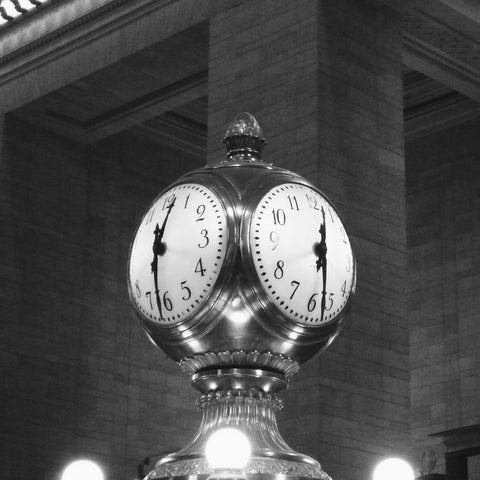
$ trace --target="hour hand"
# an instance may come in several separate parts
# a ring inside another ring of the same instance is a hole
[[[152,248],[154,255],[155,259],[158,255],[162,256],[165,252],[165,244],[162,242],[163,232],[159,227],[158,222],[154,231],[154,240]]]
[[[325,213],[323,207],[321,209],[323,218],[323,222],[320,225],[319,230],[320,236],[320,241],[314,245],[314,252],[317,257],[316,264],[316,268],[317,272],[322,268],[324,271],[326,268],[326,257],[327,253],[326,234]]]
[[[152,250],[153,248],[154,258],[158,256],[163,256],[166,250],[166,246],[163,241],[163,237],[165,232],[166,224],[172,209],[174,206],[176,198],[173,198],[173,200],[170,204],[167,209],[167,213],[164,219],[161,228],[157,222],[154,232],[154,240]]]

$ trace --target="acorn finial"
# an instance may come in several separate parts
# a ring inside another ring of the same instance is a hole
[[[266,142],[259,124],[253,115],[247,112],[242,112],[236,116],[227,129],[223,142],[226,146],[228,158],[241,156],[243,160],[252,161],[261,159],[261,152]]]

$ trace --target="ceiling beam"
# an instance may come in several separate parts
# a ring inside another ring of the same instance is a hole
[[[480,103],[480,46],[478,39],[469,35],[470,29],[462,26],[471,24],[474,19],[465,19],[465,23],[460,22],[455,26],[449,24],[453,18],[458,18],[460,11],[456,12],[455,16],[448,15],[445,6],[446,2],[442,2],[444,7],[435,9],[427,1],[421,4],[421,8],[411,8],[404,17],[403,30],[404,47],[403,61],[407,66],[424,74],[438,81]],[[438,8],[439,2],[436,2]],[[425,6],[428,11],[424,10]]]
[[[48,115],[61,131],[68,131],[70,136],[83,143],[93,143],[107,137],[163,114],[207,95],[208,70],[204,70],[140,97],[135,98],[119,107],[105,112],[83,122],[55,111],[49,111]]]

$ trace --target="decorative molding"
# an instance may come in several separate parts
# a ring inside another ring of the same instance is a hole
[[[184,117],[179,117],[175,112],[169,112],[161,116],[153,118],[143,123],[135,125],[131,130],[134,133],[156,143],[162,144],[195,156],[204,162],[206,154],[206,135],[207,129],[206,125],[202,125],[195,123]]]
[[[420,105],[415,109],[405,110],[404,120],[405,118],[405,140],[408,142],[462,123],[480,118],[480,104],[453,91],[451,96],[447,96],[442,99],[434,99],[429,103]]]
[[[93,21],[102,15],[109,14],[108,22],[111,23],[119,20],[118,16],[113,13],[114,9],[129,0],[99,0],[95,2],[80,0],[57,0],[49,3],[47,8],[33,12],[28,17],[22,18],[9,25],[10,29],[5,28],[1,31],[2,39],[0,46],[0,65],[5,64],[20,56],[45,44],[51,43],[57,38],[69,33],[81,26]],[[128,16],[121,15],[120,19],[131,21]],[[166,2],[158,2],[161,7]]]
[[[317,480],[332,480],[330,476],[323,471],[320,466],[312,469],[312,466],[282,459],[270,458],[265,458],[253,456],[245,468],[247,471],[247,478],[256,478],[266,480],[271,480],[277,478],[289,479],[290,478],[297,480],[311,478]],[[155,468],[145,478],[145,480],[157,480],[170,477],[181,477],[198,479],[205,475],[205,479],[212,475],[212,470],[205,458],[199,458],[195,459],[188,459],[181,462],[169,464],[163,464],[159,461]]]
[[[213,391],[200,396],[196,401],[196,406],[201,410],[205,409],[212,406],[215,407],[219,402],[252,405],[252,403],[263,403],[277,411],[283,410],[283,402],[276,394],[266,393],[258,389],[238,390],[234,390],[230,389],[225,391]]]
[[[277,353],[237,350],[234,351],[207,352],[190,357],[186,357],[179,361],[179,365],[183,371],[190,374],[194,374],[201,370],[228,366],[229,367],[241,367],[260,368],[268,370],[278,371],[284,374],[287,378],[299,371],[299,364],[294,360]]]
[[[199,2],[195,0],[63,0],[26,20],[3,34],[0,52],[0,113],[5,113],[107,66],[127,56],[156,43],[239,4],[242,0],[225,0],[221,2],[210,0]]]
[[[429,437],[437,438],[441,440],[447,449],[447,452],[462,450],[474,449],[479,452],[475,453],[480,454],[480,424],[475,424],[467,426],[430,434]]]
[[[86,121],[80,121],[76,119],[55,111],[48,112],[49,116],[57,123],[63,123],[60,129],[64,131],[68,129],[75,138],[84,143],[92,143],[109,136],[163,114],[207,95],[208,72],[204,70],[169,85],[132,100],[112,110],[107,111]]]
[[[480,117],[480,104],[434,80],[418,72],[410,70],[404,72],[404,106],[405,138],[407,142],[476,118]]]
[[[448,57],[456,61],[459,65],[463,65],[466,69],[478,73],[480,70],[480,47],[478,43],[437,20],[430,15],[417,8],[413,8],[404,16],[403,25],[403,32],[405,36],[415,38],[443,53]]]
[[[478,43],[419,9],[414,7],[404,16],[403,25],[404,50],[403,59],[406,65],[446,84],[451,88],[460,92],[476,101],[480,101],[480,47]]]
[[[52,0],[26,0],[22,3],[18,0],[4,0],[0,2],[0,28],[5,28],[15,22],[17,22],[25,17],[26,15],[34,13],[36,9],[42,7]]]

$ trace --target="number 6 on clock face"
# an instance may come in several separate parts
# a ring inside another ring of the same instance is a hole
[[[306,325],[319,325],[332,321],[343,310],[354,288],[354,261],[351,245],[340,218],[329,201],[314,189],[302,184],[286,183],[271,189],[260,201],[251,219],[249,243],[256,272],[264,286],[270,300],[291,319]]]
[[[213,288],[224,260],[228,242],[227,225],[225,211],[218,197],[211,189],[195,183],[186,183],[171,188],[156,200],[144,217],[136,233],[130,254],[129,275],[130,294],[136,306],[144,318],[163,325],[175,324],[194,314],[205,302]]]

